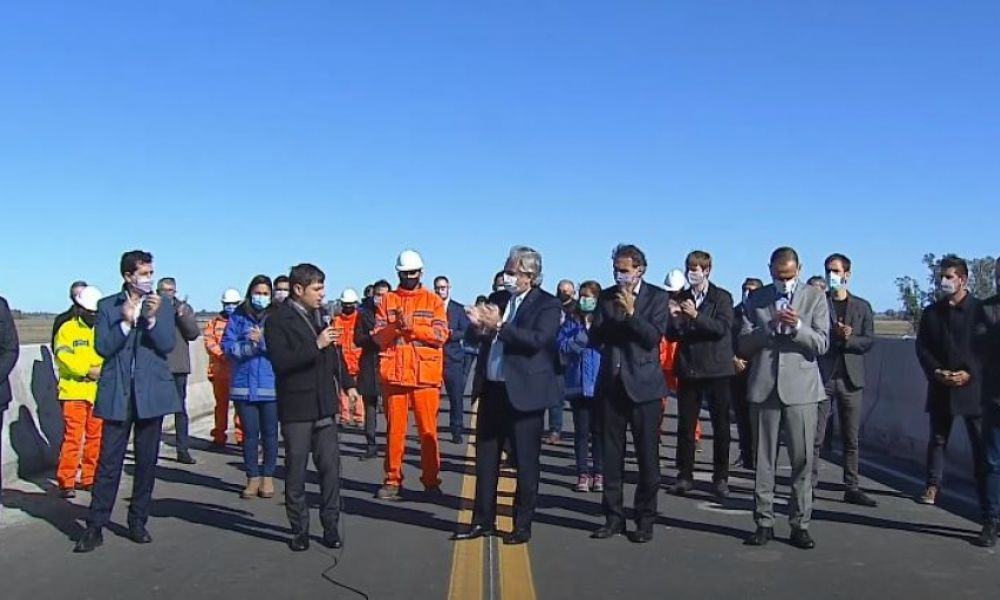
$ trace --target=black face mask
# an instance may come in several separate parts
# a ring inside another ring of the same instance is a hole
[[[345,315],[350,315],[356,312],[357,307],[353,305],[349,306],[342,306],[341,312]]]
[[[399,277],[399,287],[405,290],[413,290],[417,288],[420,284],[419,278],[413,278]]]
[[[80,317],[88,327],[92,328],[96,326],[97,314],[98,313],[81,310],[80,313]]]

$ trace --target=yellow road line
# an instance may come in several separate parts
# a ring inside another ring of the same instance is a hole
[[[448,600],[483,600],[484,550],[484,537],[473,540],[454,543]],[[463,474],[460,503],[473,502],[475,493],[475,477],[472,473]],[[472,509],[461,507],[458,513],[458,523],[470,524],[472,516]],[[470,460],[474,459],[474,436],[470,436],[465,456]],[[475,430],[477,415],[473,414],[471,428]]]
[[[512,545],[501,544],[499,553],[500,597],[504,600],[535,600],[536,594],[532,574],[528,544]],[[516,478],[502,475],[498,486],[501,496],[499,502],[500,507],[505,507],[504,513],[513,511],[513,495],[516,485]],[[502,514],[499,518],[499,528],[504,531],[513,531],[513,517]]]

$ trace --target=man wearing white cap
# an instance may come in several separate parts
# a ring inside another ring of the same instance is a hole
[[[340,296],[340,312],[335,316],[332,324],[339,340],[337,344],[340,348],[350,375],[356,379],[360,365],[361,348],[356,344],[354,337],[358,316],[357,310],[360,299],[356,291],[352,288],[346,288]],[[360,397],[350,397],[342,390],[340,396],[340,423],[344,426],[352,423],[352,407],[353,409],[353,424],[358,427],[362,427],[364,423],[365,409],[363,401]]]
[[[74,498],[77,485],[86,491],[92,490],[100,448],[103,421],[92,413],[103,361],[94,348],[94,328],[96,324],[98,302],[103,295],[96,287],[86,286],[75,294],[71,318],[63,323],[56,332],[54,352],[59,372],[59,398],[62,404],[64,431],[56,474],[60,495],[64,498]]]

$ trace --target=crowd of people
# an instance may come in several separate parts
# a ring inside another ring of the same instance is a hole
[[[404,490],[403,458],[410,412],[419,438],[422,493],[442,496],[437,424],[442,390],[448,397],[450,442],[464,443],[467,388],[475,411],[475,498],[472,522],[453,533],[456,541],[500,534],[507,545],[529,542],[537,504],[541,446],[562,443],[564,407],[571,409],[577,493],[601,493],[604,523],[590,535],[597,540],[627,533],[636,544],[652,540],[661,487],[661,443],[667,402],[676,401],[676,475],[666,491],[682,497],[695,491],[701,408],[708,407],[712,434],[711,494],[721,503],[728,501],[730,468],[754,470],[754,529],[744,543],[761,547],[775,537],[775,476],[780,443],[785,445],[791,466],[788,512],[791,544],[805,550],[815,546],[810,529],[820,450],[835,409],[842,443],[844,502],[874,509],[877,500],[860,488],[859,441],[866,355],[875,343],[873,308],[852,289],[852,260],[833,253],[824,262],[825,275],[802,282],[800,258],[790,246],[776,249],[770,256],[770,283],[748,276],[737,299],[712,281],[713,256],[695,250],[657,286],[647,278],[647,258],[637,246],[622,244],[612,254],[613,285],[561,280],[554,295],[543,289],[542,255],[531,247],[515,246],[494,278],[492,292],[465,306],[451,298],[451,281],[440,275],[426,288],[423,258],[411,249],[399,253],[396,285],[381,279],[363,290],[344,289],[329,312],[324,271],[306,262],[277,277],[255,275],[244,292],[224,290],[219,312],[200,329],[192,306],[178,295],[175,278],[154,279],[153,255],[139,250],[124,253],[120,261],[121,290],[109,296],[81,280],[71,285],[72,308],[57,317],[52,334],[65,427],[56,474],[59,495],[72,499],[80,489],[92,494],[87,525],[74,550],[87,553],[100,546],[116,498],[128,441],[133,436],[135,467],[127,526],[132,542],[151,543],[147,524],[164,417],[174,415],[177,461],[194,466],[185,403],[191,366],[189,345],[200,336],[209,355],[208,376],[216,401],[211,443],[224,448],[232,438],[243,449],[244,499],[273,497],[280,443],[285,448],[284,498],[294,552],[308,549],[311,540],[305,481],[310,454],[318,472],[323,544],[340,548],[340,432],[347,427],[364,431],[364,460],[377,457],[377,414],[385,419],[384,476],[376,498],[397,501]],[[970,294],[968,265],[951,255],[939,264],[938,299],[923,311],[915,348],[928,382],[929,435],[923,504],[936,504],[942,484],[943,458],[955,416],[963,419],[973,450],[973,472],[982,516],[981,547],[996,545],[1000,498],[1000,295],[980,300]],[[8,377],[18,356],[17,334],[6,301],[0,298],[0,410],[12,399]],[[498,482],[503,465],[516,471],[513,530],[502,534],[496,528]],[[631,433],[637,468],[632,531],[627,531],[623,493],[628,429]],[[731,462],[731,420],[737,429],[738,458]]]

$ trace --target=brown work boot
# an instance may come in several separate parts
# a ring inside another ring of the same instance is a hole
[[[259,491],[259,496],[262,498],[272,498],[275,494],[273,477],[265,476],[261,478],[261,483]]]
[[[241,498],[246,499],[254,499],[258,494],[260,490],[261,477],[248,477],[247,484],[243,491],[241,493]]]
[[[939,490],[937,486],[933,485],[928,485],[918,501],[922,504],[929,505],[935,505],[936,503],[937,497]]]

